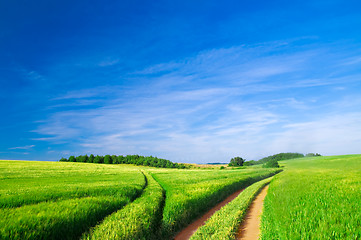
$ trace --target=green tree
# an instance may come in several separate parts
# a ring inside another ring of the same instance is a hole
[[[77,157],[77,162],[87,162],[87,160],[88,156],[86,155],[81,155]]]
[[[69,162],[76,162],[76,158],[74,156],[70,156],[69,158]]]
[[[90,154],[90,155],[87,162],[89,163],[93,163],[94,162],[94,158],[95,158],[93,154]]]
[[[229,164],[227,165],[230,166],[243,166],[243,164],[245,161],[243,158],[239,157],[235,157],[231,159]]]
[[[94,159],[94,163],[103,163],[104,161],[102,160],[104,160],[102,156],[97,155]]]
[[[264,168],[278,168],[280,167],[277,160],[276,159],[272,159],[268,161],[261,166]]]
[[[300,153],[277,153],[279,154],[272,155],[261,159],[257,161],[259,164],[263,164],[267,162],[272,159],[274,159],[278,161],[287,160],[287,159],[302,158],[304,157],[304,155]]]
[[[117,158],[117,162],[115,162],[119,164],[126,163],[126,159],[125,161],[126,158],[122,155],[119,155]]]
[[[243,166],[247,166],[256,165],[257,163],[257,161],[253,160],[249,160],[251,161],[245,161],[243,165]]]
[[[316,153],[309,153],[305,155],[307,156],[305,157],[313,157],[320,156],[322,155],[318,153],[314,154]]]
[[[110,155],[105,155],[104,159],[104,163],[107,164],[112,164],[113,163],[112,159]]]

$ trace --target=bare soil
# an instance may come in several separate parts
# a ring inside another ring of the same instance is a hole
[[[240,227],[236,236],[236,239],[243,240],[254,240],[259,239],[260,235],[260,221],[262,213],[263,207],[263,202],[268,190],[268,186],[267,184],[260,192],[252,203],[244,220],[240,226]]]
[[[243,190],[239,190],[226,198],[225,200],[218,204],[201,217],[189,225],[176,235],[174,239],[177,240],[188,240],[195,232],[198,228],[205,224],[206,221],[217,211],[237,197]]]

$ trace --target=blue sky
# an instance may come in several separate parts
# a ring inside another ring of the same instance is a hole
[[[358,1],[112,1],[36,1],[1,1],[0,6],[0,96],[1,103],[0,133],[0,159],[55,160],[72,155],[89,154],[129,154],[152,155],[178,162],[228,162],[233,156],[240,156],[248,160],[256,159],[280,152],[316,152],[327,155],[360,153],[361,138],[361,13]]]

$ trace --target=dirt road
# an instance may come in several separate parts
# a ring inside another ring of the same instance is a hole
[[[201,217],[189,225],[184,229],[176,235],[175,240],[188,240],[195,232],[198,228],[205,224],[206,220],[208,220],[215,212],[219,210],[228,203],[238,196],[243,190],[239,190],[228,197],[223,201],[214,207]]]
[[[260,221],[262,213],[264,199],[267,194],[268,189],[268,185],[261,190],[261,191],[252,203],[244,220],[240,227],[236,237],[236,239],[243,240],[254,240],[259,239],[260,233]]]

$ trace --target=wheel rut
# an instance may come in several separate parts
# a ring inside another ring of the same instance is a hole
[[[124,205],[123,205],[117,208],[114,208],[113,211],[110,212],[101,216],[97,221],[92,224],[88,225],[86,230],[81,233],[79,231],[79,236],[76,236],[77,239],[82,239],[82,236],[85,237],[89,234],[90,230],[101,223],[107,217],[113,214],[122,209],[128,205],[132,204],[133,202],[142,196],[145,190],[148,186],[148,179],[144,172],[142,170],[138,171],[143,175],[144,179],[144,185],[143,185],[141,190],[132,198],[130,199],[131,200]]]
[[[201,217],[189,225],[177,234],[174,238],[176,240],[186,240],[190,238],[197,230],[200,227],[205,224],[205,223],[214,213],[233,200],[243,191],[243,189],[237,191],[229,196],[224,200],[220,203],[215,206],[211,209],[205,214]]]
[[[237,233],[236,238],[238,240],[252,240],[259,239],[260,235],[260,223],[263,207],[263,203],[268,190],[269,185],[266,185],[260,192],[250,206],[250,207]]]

